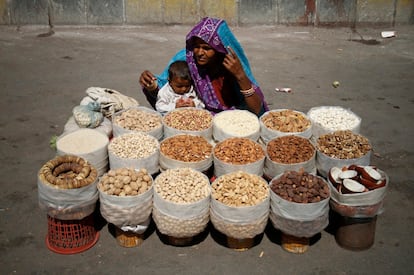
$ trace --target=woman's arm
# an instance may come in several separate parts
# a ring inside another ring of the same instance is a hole
[[[239,85],[241,92],[244,96],[247,105],[250,111],[254,112],[258,115],[263,109],[263,100],[256,91],[260,88],[252,84],[250,80],[247,76],[245,72],[239,59],[233,50],[229,46],[228,48],[229,54],[226,55],[223,61],[223,66],[231,73],[232,73]]]

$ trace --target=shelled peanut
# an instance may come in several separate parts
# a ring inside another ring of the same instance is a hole
[[[171,137],[164,140],[160,143],[160,153],[172,159],[185,162],[196,162],[204,160],[209,158],[212,154],[213,147],[204,137],[191,135],[176,135]]]
[[[154,191],[163,199],[174,203],[183,204],[193,203],[202,200],[210,195],[209,182],[208,178],[202,173],[190,168],[177,168],[175,169],[168,169],[157,176],[154,182]]]
[[[152,177],[148,173],[146,169],[137,170],[130,168],[120,168],[116,169],[110,170],[102,176],[98,184],[98,188],[103,192],[109,195],[121,196],[135,196],[144,193],[151,188],[152,184]]]
[[[212,126],[212,115],[207,111],[202,109],[188,108],[179,108],[181,109],[176,109],[166,114],[163,119],[164,123],[168,126],[179,130],[192,131],[200,131],[208,129]]]
[[[242,171],[238,171],[221,176],[215,180],[211,186],[212,188],[212,198],[227,205],[235,207],[244,206],[251,206],[256,205],[264,201],[269,195],[268,185],[264,179],[256,175],[250,174]]]
[[[319,177],[313,175],[303,171],[298,172],[296,171],[288,171],[283,174],[277,178],[273,179],[270,184],[270,189],[276,194],[282,198],[288,201],[299,203],[313,203],[321,201],[325,199],[329,198],[330,194],[329,188],[327,184],[324,180]]]
[[[286,164],[301,163],[309,160],[313,157],[315,153],[315,149],[311,142],[307,139],[302,137],[291,135],[283,136],[273,139],[267,143],[267,153],[270,159],[275,162]]]
[[[333,158],[344,159],[348,159],[359,158],[367,154],[372,148],[367,138],[348,130],[342,131],[337,131],[327,134],[320,136],[317,140],[317,144],[316,146],[318,150],[328,156]]]
[[[114,123],[125,129],[132,130],[137,130],[141,131],[148,132],[154,129],[161,127],[162,123],[161,116],[156,114],[137,109],[128,109],[123,112],[119,115],[114,116]]]
[[[116,155],[121,158],[127,158],[136,159],[148,157],[157,151],[159,147],[159,142],[153,137],[146,134],[137,132],[130,133],[124,134],[114,138],[108,145],[108,151]]]
[[[266,114],[260,118],[265,126],[269,129],[273,130],[277,130],[283,132],[302,132],[306,130],[311,126],[311,122],[306,116],[299,112],[292,110],[287,109],[285,110],[278,110],[270,111]]]
[[[226,163],[235,164],[242,164],[253,163],[265,157],[264,151],[262,147],[257,143],[250,139],[246,138],[228,138],[217,144],[214,148],[214,154],[216,158]]]

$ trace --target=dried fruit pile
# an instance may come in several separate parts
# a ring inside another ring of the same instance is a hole
[[[329,188],[326,182],[320,178],[306,172],[287,171],[279,177],[272,180],[270,186],[271,190],[282,198],[286,200],[291,202],[302,203],[313,203],[321,201],[325,199],[329,198],[330,194]]]
[[[315,152],[314,147],[308,139],[302,137],[291,135],[276,138],[268,142],[267,147],[267,153],[270,159],[275,162],[286,164],[301,163],[310,160],[314,156]]]
[[[212,185],[212,198],[229,206],[233,206],[237,207],[242,206],[251,206],[256,205],[264,201],[269,195],[268,187],[265,181],[259,176],[240,171],[240,172],[225,174],[214,181]]]
[[[253,163],[265,157],[264,151],[262,147],[257,143],[250,139],[246,138],[228,138],[217,144],[214,148],[214,154],[216,158],[226,163],[235,164],[242,164]]]
[[[175,129],[187,131],[200,131],[208,129],[212,126],[212,115],[207,111],[202,109],[188,108],[180,108],[169,112],[165,115],[163,120],[165,125]]]
[[[321,152],[330,157],[340,159],[350,159],[359,158],[365,155],[372,149],[368,139],[365,137],[348,130],[338,131],[320,136],[317,141],[317,149]]]
[[[185,162],[196,162],[208,159],[212,154],[213,146],[204,138],[200,136],[186,135],[176,135],[169,138],[163,140],[160,144],[160,152],[166,156],[172,159]]]
[[[273,130],[277,130],[283,132],[288,132],[293,133],[302,132],[308,129],[311,125],[310,120],[306,116],[299,112],[293,110],[285,109],[287,110],[270,111],[265,115],[260,118],[265,126],[269,129]]]
[[[44,164],[41,168],[39,172],[39,178],[42,183],[46,184],[51,185],[59,189],[70,189],[83,187],[88,185],[96,181],[97,177],[97,170],[84,159],[80,157],[68,155],[64,155],[62,156],[58,156]]]
[[[162,123],[161,117],[159,114],[147,112],[143,110],[137,109],[129,109],[119,114],[114,116],[113,123],[125,129],[131,130],[138,131],[148,132],[154,129],[161,127]]]

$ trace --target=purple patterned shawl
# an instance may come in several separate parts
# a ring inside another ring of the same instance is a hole
[[[193,56],[193,52],[190,44],[191,38],[196,37],[200,38],[210,45],[214,49],[218,52],[227,54],[226,47],[231,47],[235,52],[241,61],[242,65],[256,92],[261,98],[263,102],[262,113],[268,109],[267,105],[264,100],[264,96],[252,74],[248,61],[240,44],[233,34],[224,20],[206,17],[199,22],[186,36],[186,59],[189,66],[196,89],[199,95],[205,104],[207,109],[214,110],[220,110],[233,109],[236,107],[227,107],[222,105],[216,96],[210,80],[208,76],[200,75],[196,62]]]

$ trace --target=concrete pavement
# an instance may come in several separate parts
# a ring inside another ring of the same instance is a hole
[[[233,28],[248,56],[255,75],[263,90],[271,109],[290,108],[305,112],[314,106],[337,105],[349,108],[362,118],[361,134],[369,138],[374,148],[373,163],[390,175],[391,182],[385,201],[385,211],[377,219],[375,244],[369,250],[358,252],[348,251],[338,246],[333,235],[326,229],[315,239],[307,252],[300,255],[288,253],[282,249],[275,230],[269,227],[256,246],[244,252],[235,251],[220,244],[212,234],[207,234],[199,243],[189,247],[177,247],[164,244],[154,228],[141,246],[132,248],[120,247],[106,224],[102,224],[97,244],[81,254],[62,255],[51,252],[45,245],[47,226],[46,214],[39,210],[36,181],[39,168],[55,154],[49,147],[49,137],[61,133],[73,107],[79,103],[88,87],[95,86],[111,88],[136,98],[142,105],[149,106],[140,92],[138,81],[139,73],[146,68],[158,74],[173,54],[184,45],[184,38],[190,26],[56,27],[54,36],[37,37],[49,30],[45,27],[26,26],[19,29],[1,26],[0,31],[0,82],[1,94],[0,141],[1,175],[0,214],[0,273],[5,274],[273,274],[410,274],[414,273],[413,240],[414,228],[412,171],[414,167],[413,142],[414,97],[412,93],[414,85],[414,28],[409,26],[396,27],[397,37],[382,40],[380,33],[383,29],[368,28],[358,29],[359,35],[346,28],[331,29],[307,27],[263,26]],[[294,91],[290,94],[274,92],[276,87],[289,87]],[[340,81],[339,88],[333,88],[332,81]]]

